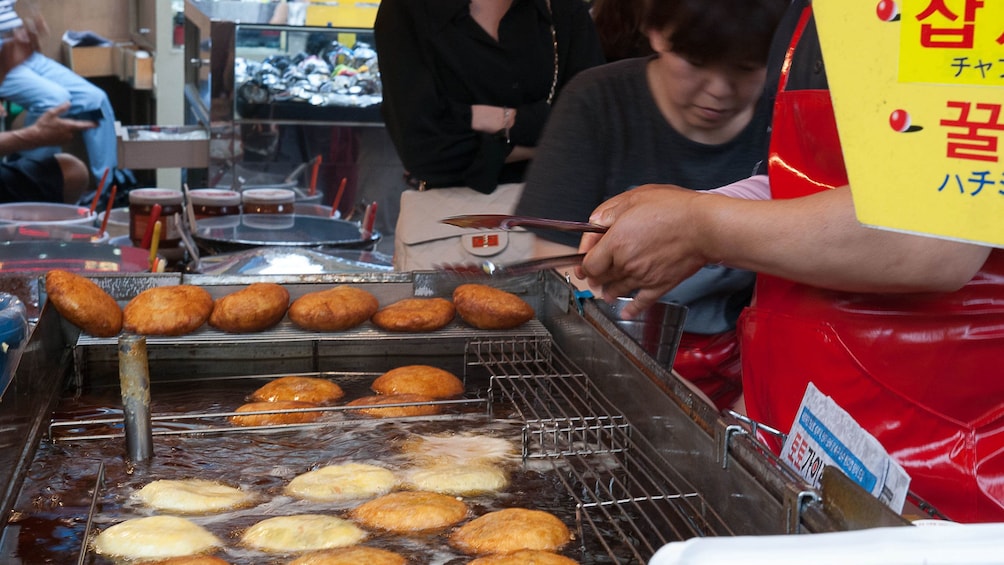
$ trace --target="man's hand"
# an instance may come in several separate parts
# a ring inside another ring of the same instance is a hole
[[[43,113],[35,123],[30,126],[11,132],[23,147],[15,149],[19,151],[38,147],[62,145],[70,143],[78,133],[97,126],[96,122],[68,119],[61,117],[70,107],[70,103],[66,102],[60,105],[50,109]]]
[[[633,318],[653,304],[664,294],[712,260],[703,255],[699,245],[701,235],[693,199],[708,198],[696,192],[669,185],[645,185],[612,198],[597,208],[590,217],[590,222],[610,227],[605,234],[588,233],[583,235],[579,250],[588,254],[576,274],[585,277],[592,288],[600,288],[604,299],[610,301],[638,290],[635,300],[622,311],[625,318]]]

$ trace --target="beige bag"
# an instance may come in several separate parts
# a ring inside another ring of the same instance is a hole
[[[529,258],[533,251],[533,235],[522,230],[506,231],[466,229],[440,223],[440,219],[463,214],[513,214],[523,190],[523,183],[500,184],[492,194],[484,194],[465,187],[431,189],[422,191],[408,190],[402,193],[400,211],[395,231],[394,269],[400,271],[429,270],[441,265],[459,263],[479,263],[487,259],[501,263],[511,262]]]

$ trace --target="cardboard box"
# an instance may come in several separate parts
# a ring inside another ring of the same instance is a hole
[[[139,90],[151,90],[153,86],[154,60],[151,54],[132,43],[123,43],[115,46],[115,61],[116,65],[115,74],[134,89]]]
[[[85,77],[113,76],[116,74],[115,45],[86,47],[72,46],[64,41],[62,45],[64,64],[79,75]]]
[[[136,169],[181,168],[207,168],[209,161],[209,139],[208,132],[200,126],[123,126],[120,122],[116,122],[118,165],[122,168]]]

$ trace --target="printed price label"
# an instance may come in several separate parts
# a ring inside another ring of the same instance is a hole
[[[880,443],[829,397],[822,393],[810,382],[803,398],[794,422],[782,449],[781,456],[783,461],[814,486],[818,486],[824,465],[836,467],[867,491],[898,513],[902,511],[909,486],[910,478],[902,467],[890,457]]]

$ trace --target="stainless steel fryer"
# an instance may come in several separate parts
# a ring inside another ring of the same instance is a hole
[[[523,464],[555,468],[574,516],[578,547],[571,555],[592,562],[645,562],[662,544],[695,536],[817,532],[906,523],[837,476],[829,476],[823,490],[808,489],[750,437],[748,424],[720,415],[693,394],[683,382],[653,361],[591,302],[577,303],[573,289],[555,272],[504,280],[501,286],[522,295],[537,310],[537,320],[515,331],[479,333],[458,322],[434,334],[389,335],[368,325],[333,335],[298,331],[287,322],[263,334],[229,335],[207,328],[181,338],[147,338],[151,371],[160,382],[186,378],[234,380],[238,375],[334,371],[342,378],[372,374],[406,363],[429,362],[486,382],[483,393],[463,402],[462,411],[519,423]],[[53,405],[85,387],[95,374],[116,375],[117,341],[82,336],[47,306],[41,315],[16,376],[17,395],[2,399],[0,416],[11,440],[0,447],[0,457],[9,462],[3,511],[15,510],[0,543],[4,562],[19,563],[18,548],[27,504],[21,491],[40,447],[98,439],[122,449],[120,414],[102,418],[54,418]],[[187,275],[128,275],[101,277],[97,281],[121,301],[152,285],[185,283],[206,286],[216,297],[257,279],[282,282],[294,297],[330,284],[351,283],[372,291],[384,304],[409,296],[448,296],[458,280],[438,273],[365,274],[268,277],[226,277]],[[187,411],[179,425],[175,416],[164,415],[154,442],[164,436],[222,434],[228,426],[213,427],[229,412],[219,405]],[[77,518],[76,528],[91,529],[87,511]],[[79,547],[80,562],[102,563]],[[91,491],[97,500],[103,487],[96,473]],[[110,432],[91,434],[83,424]],[[464,425],[446,420],[447,428]]]

